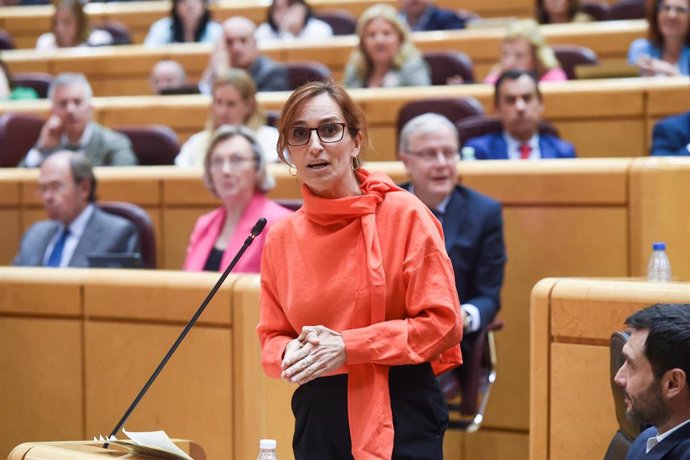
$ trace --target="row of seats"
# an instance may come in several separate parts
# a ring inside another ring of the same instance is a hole
[[[177,134],[168,126],[160,125],[132,126],[116,126],[115,130],[124,134],[131,140],[133,149],[141,165],[170,165],[174,163],[175,156],[179,153],[180,145]],[[0,116],[0,167],[15,167],[23,157],[37,142],[44,120],[36,115],[20,113],[6,113]]]
[[[475,74],[471,59],[464,53],[457,51],[429,51],[422,54],[430,69],[432,85],[445,85],[449,78],[459,75],[465,83],[475,83]],[[598,56],[588,47],[574,45],[557,45],[553,47],[556,57],[570,80],[577,79],[576,69],[580,66],[598,65]],[[303,61],[299,62],[285,62],[281,64],[287,69],[289,85],[293,90],[305,82],[317,79],[327,79],[332,77],[330,69],[321,63],[310,61]],[[17,85],[33,88],[41,98],[47,97],[48,88],[53,78],[50,74],[43,72],[17,72],[13,77]],[[198,88],[190,84],[183,93],[198,93]],[[174,93],[180,94],[181,90]]]

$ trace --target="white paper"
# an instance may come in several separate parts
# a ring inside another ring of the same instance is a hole
[[[129,437],[132,440],[141,445],[148,446],[157,447],[161,449],[175,454],[182,458],[189,460],[193,460],[189,455],[172,442],[164,430],[148,432],[128,432],[123,427],[123,433]]]

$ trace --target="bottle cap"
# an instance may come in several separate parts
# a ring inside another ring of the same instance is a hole
[[[666,245],[665,242],[654,242],[653,245],[653,250],[664,250],[666,249]]]
[[[276,440],[272,439],[261,439],[260,442],[260,449],[275,449],[276,447]]]

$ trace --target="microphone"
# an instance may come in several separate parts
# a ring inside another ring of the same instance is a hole
[[[179,346],[196,322],[236,264],[249,246],[254,240],[264,229],[267,223],[266,219],[261,216],[251,230],[249,235],[245,240],[242,246],[202,303],[196,312],[192,317],[172,346],[146,383],[108,437],[108,439],[117,434],[133,411]],[[109,444],[105,442],[102,447],[107,449]]]

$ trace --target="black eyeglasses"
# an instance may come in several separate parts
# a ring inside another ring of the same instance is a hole
[[[332,143],[339,142],[343,138],[345,129],[347,125],[346,123],[327,123],[315,128],[309,128],[301,126],[290,127],[287,131],[286,141],[289,146],[301,146],[306,144],[310,141],[312,131],[316,131],[317,135],[321,142],[328,143]]]

